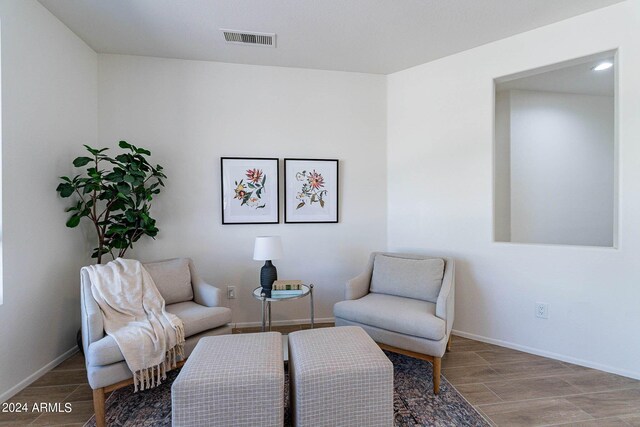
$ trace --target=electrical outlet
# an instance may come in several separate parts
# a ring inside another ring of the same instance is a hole
[[[549,314],[548,309],[548,304],[546,303],[536,303],[535,308],[535,314],[537,318],[548,319]]]
[[[235,287],[236,286],[227,286],[227,298],[230,299],[234,299],[236,298]]]

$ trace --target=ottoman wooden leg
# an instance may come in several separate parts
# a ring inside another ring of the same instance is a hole
[[[441,369],[441,358],[437,357],[434,357],[433,364],[433,376],[434,390],[434,394],[439,394],[440,383]]]
[[[101,388],[93,390],[93,399],[94,409],[96,421],[96,427],[106,427],[105,412],[105,395],[104,388]]]

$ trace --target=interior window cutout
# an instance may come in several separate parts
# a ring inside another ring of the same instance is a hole
[[[495,80],[494,183],[494,241],[525,243],[615,247],[617,223],[616,96],[616,51],[609,51]]]

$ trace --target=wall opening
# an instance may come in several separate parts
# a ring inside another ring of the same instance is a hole
[[[538,69],[495,79],[494,178],[494,240],[498,242],[553,244],[616,247],[616,207],[617,203],[615,107],[616,103],[616,52],[610,51]]]

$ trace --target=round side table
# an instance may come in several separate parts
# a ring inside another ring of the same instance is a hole
[[[309,295],[310,299],[310,312],[311,328],[314,328],[314,307],[313,290],[314,284],[302,285],[302,293],[294,295],[286,295],[275,297],[268,297],[263,291],[261,286],[254,289],[253,293],[253,297],[261,301],[261,309],[262,329],[263,333],[267,330],[271,331],[271,302],[288,301],[303,298]],[[268,330],[267,328],[267,322],[268,324]]]

